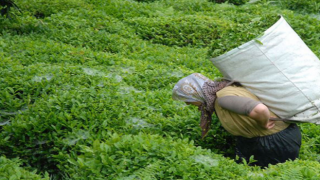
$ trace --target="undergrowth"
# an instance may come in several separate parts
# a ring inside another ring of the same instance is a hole
[[[23,13],[9,19],[0,16],[0,149],[1,157],[0,161],[11,165],[1,166],[3,172],[13,176],[12,167],[20,172],[21,176],[12,178],[20,179],[24,176],[36,179],[218,179],[304,179],[319,178],[319,169],[318,126],[310,124],[300,124],[303,134],[303,144],[299,160],[276,165],[264,170],[234,162],[234,138],[222,128],[216,117],[206,139],[202,141],[199,123],[200,113],[193,107],[172,100],[171,93],[174,84],[183,77],[195,72],[199,72],[213,79],[221,76],[220,72],[212,66],[208,58],[220,55],[256,37],[278,20],[281,14],[316,55],[320,56],[320,33],[319,20],[307,15],[298,14],[285,8],[263,1],[255,3],[246,2],[241,5],[234,5],[230,3],[219,3],[203,0],[154,0],[148,1],[106,0],[56,0],[52,1],[16,0]]]

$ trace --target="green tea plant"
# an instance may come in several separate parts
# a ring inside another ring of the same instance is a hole
[[[250,1],[248,0],[210,0],[211,2],[220,3],[227,3],[225,2],[237,5],[242,5]]]
[[[279,19],[279,14],[283,15],[304,41],[316,54],[320,55],[318,40],[320,36],[319,20],[307,15],[303,15],[263,2],[238,6],[226,3],[220,4],[209,2],[205,0],[168,0],[150,1],[104,0],[56,0],[52,1],[16,0],[24,13],[11,20],[0,16],[0,151],[6,161],[39,177],[55,179],[220,179],[307,179],[318,178],[319,172],[318,126],[307,124],[300,124],[303,134],[303,145],[299,160],[272,166],[266,170],[234,163],[234,138],[222,128],[217,118],[213,116],[213,123],[206,139],[202,140],[199,124],[200,113],[194,107],[172,100],[171,93],[174,85],[179,79],[197,71],[213,79],[221,77],[221,73],[212,66],[208,58],[220,55],[258,36]],[[7,169],[12,177],[15,173]]]
[[[34,172],[27,171],[27,170],[21,167],[21,163],[19,159],[14,159],[10,160],[5,157],[1,156],[0,159],[0,179],[6,180],[4,179],[17,180],[23,179],[34,180],[49,180],[49,175],[47,174],[43,175],[45,176],[44,178]]]
[[[134,136],[130,135],[120,136],[117,134],[110,134],[110,138],[103,142],[95,141],[92,147],[82,147],[82,154],[77,157],[69,159],[68,168],[69,174],[77,179],[83,179],[83,177],[90,179],[108,177],[108,179],[142,178],[149,177],[152,179],[161,179],[165,178],[174,179],[214,179],[223,176],[226,178],[237,178],[244,174],[245,166],[234,166],[234,162],[225,159],[220,156],[212,154],[209,151],[198,148],[194,149],[192,143],[186,139],[182,140],[174,141],[170,138],[163,138],[160,136],[140,133]],[[222,170],[222,166],[228,167],[228,173]],[[122,169],[128,169],[125,171]]]
[[[11,11],[10,9],[14,8],[20,11],[21,12],[19,8],[14,2],[15,1],[9,0],[2,0],[0,3],[0,14],[1,16],[5,16],[9,18],[11,17],[10,15]]]
[[[272,2],[279,6],[283,8],[284,8],[296,11],[300,13],[305,13],[303,14],[311,13],[318,14],[320,11],[320,1],[318,0],[278,0]]]

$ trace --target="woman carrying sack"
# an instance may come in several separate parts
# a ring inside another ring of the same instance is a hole
[[[236,154],[239,158],[238,162],[242,162],[242,158],[248,162],[252,155],[256,161],[251,164],[263,167],[267,167],[270,164],[275,164],[284,162],[288,160],[294,160],[298,157],[301,144],[301,132],[296,124],[291,124],[281,121],[273,121],[269,119],[278,117],[273,113],[263,104],[259,100],[256,96],[241,86],[225,80],[221,81],[213,81],[198,73],[194,73],[180,80],[174,87],[172,96],[174,100],[178,100],[197,106],[201,112],[201,119],[200,124],[202,132],[202,138],[204,138],[209,130],[212,118],[212,115],[215,111],[223,127],[230,133],[236,137]]]

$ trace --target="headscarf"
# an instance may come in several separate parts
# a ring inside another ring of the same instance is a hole
[[[204,83],[211,80],[201,74],[197,73],[194,73],[182,79],[174,86],[173,91],[172,97],[174,100],[178,100],[186,102],[198,102],[205,103],[205,97],[202,90],[202,85],[203,87]]]
[[[212,119],[212,114],[215,112],[214,105],[216,98],[216,92],[227,86],[231,84],[230,81],[225,80],[221,81],[213,81],[199,73],[194,73],[182,79],[174,86],[173,91],[172,97],[174,100],[178,100],[186,102],[201,102],[200,108],[201,114],[200,125],[202,133],[202,139],[206,136],[210,128],[211,123]]]

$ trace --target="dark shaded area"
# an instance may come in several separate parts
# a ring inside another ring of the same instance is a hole
[[[13,1],[9,0],[1,0],[0,2],[0,6],[2,6],[2,9],[0,10],[0,14],[3,16],[9,17],[10,8],[14,7],[15,8],[19,10],[21,13],[21,10],[19,8]]]
[[[242,5],[250,1],[248,0],[209,0],[209,2],[220,3],[226,3],[227,2],[231,4],[238,5]]]

